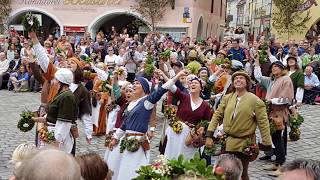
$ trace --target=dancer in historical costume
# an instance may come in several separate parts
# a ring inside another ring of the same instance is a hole
[[[170,80],[162,86],[169,89],[180,102],[177,109],[177,116],[180,121],[182,125],[182,132],[178,133],[175,132],[172,127],[169,126],[166,131],[167,141],[165,151],[166,156],[171,159],[176,158],[181,154],[187,159],[193,157],[193,156],[197,149],[191,145],[187,146],[185,141],[190,132],[191,128],[197,125],[201,120],[210,121],[212,114],[209,104],[203,100],[200,96],[202,89],[203,89],[202,82],[199,78],[195,77],[189,80],[189,89],[190,93],[186,93],[182,91],[173,84],[182,76],[184,76],[189,73],[185,70],[178,73],[174,79]]]
[[[264,102],[256,96],[248,91],[251,79],[247,73],[242,71],[236,72],[232,75],[232,83],[234,88],[234,92],[224,96],[218,108],[215,112],[213,116],[207,131],[206,146],[212,149],[213,145],[213,136],[218,124],[223,124],[223,129],[226,136],[226,152],[228,153],[235,154],[242,162],[243,167],[242,180],[248,180],[249,178],[248,173],[249,157],[242,153],[246,146],[254,144],[256,140],[255,135],[256,127],[259,126],[263,144],[271,149],[271,140],[269,127],[269,123]]]
[[[70,85],[73,81],[73,73],[68,69],[64,68],[60,68],[60,69],[56,71],[54,76],[53,83],[55,85],[59,88],[57,94],[50,103],[48,107],[48,112],[46,117],[32,118],[37,122],[46,122],[48,126],[47,128],[49,132],[54,132],[55,142],[51,142],[58,146],[62,150],[69,153],[75,154],[75,140],[72,135],[71,130],[72,126],[74,125],[77,118],[77,105],[75,97],[69,88]]]
[[[121,126],[125,114],[124,113],[129,103],[132,99],[132,86],[131,84],[123,85],[121,88],[118,84],[117,78],[114,78],[113,89],[116,102],[116,103],[119,107],[119,110],[117,111],[115,119],[116,119],[114,123],[108,121],[108,127],[109,131],[107,133],[105,143],[106,148],[107,148],[105,153],[104,158],[105,161],[113,172],[112,178],[117,179],[119,171],[121,158],[122,158],[122,154],[120,152],[120,146],[121,145],[117,144],[113,147],[111,149],[108,147],[111,139],[114,133]],[[112,121],[109,116],[108,120]]]
[[[168,91],[164,89],[161,86],[156,90],[150,94],[151,87],[150,82],[146,79],[142,77],[137,77],[133,84],[133,90],[132,95],[135,96],[135,100],[130,102],[127,108],[124,113],[124,118],[123,122],[121,126],[115,133],[112,140],[109,144],[109,148],[112,149],[123,136],[124,136],[120,143],[120,150],[123,154],[120,162],[116,162],[120,167],[117,179],[119,180],[126,179],[131,179],[137,176],[136,169],[137,171],[140,167],[149,163],[149,150],[150,148],[148,136],[146,134],[148,130],[148,126],[153,110],[155,103],[160,100],[163,94]]]
[[[110,85],[107,82],[109,78],[109,76],[107,72],[106,73],[107,67],[104,63],[100,62],[95,66],[92,62],[90,66],[94,69],[97,74],[97,75],[94,79],[92,97],[93,114],[92,118],[93,124],[94,135],[103,135],[106,133],[107,121],[106,123],[107,117],[107,112],[105,107],[109,100],[110,96],[109,92],[107,92],[108,90],[108,86],[110,89]]]
[[[60,67],[65,67],[71,70],[74,78],[72,83],[70,85],[70,90],[74,93],[77,105],[77,117],[81,119],[84,123],[85,130],[88,142],[90,143],[92,131],[91,113],[90,96],[89,92],[87,90],[81,83],[83,73],[81,69],[83,66],[85,64],[75,57],[72,57],[60,63],[59,62]],[[47,99],[47,103],[50,103],[58,92],[58,86],[54,84],[52,85],[48,83],[54,78],[54,75],[57,69],[46,53],[46,50],[42,47],[37,38],[36,33],[32,32],[29,32],[29,36],[34,44],[33,47],[36,56],[39,62],[39,64],[43,72],[42,75],[45,80],[46,80],[47,84],[45,91],[48,94]],[[78,128],[73,128],[74,132],[76,132]],[[29,57],[33,56],[29,51]]]
[[[271,122],[274,126],[275,131],[271,133],[272,137],[272,141],[274,145],[274,153],[276,157],[275,164],[271,167],[266,168],[266,170],[274,171],[276,172],[269,174],[277,176],[280,175],[279,167],[285,163],[286,150],[287,130],[287,125],[289,117],[289,106],[291,105],[294,98],[294,91],[293,84],[290,77],[287,76],[287,72],[284,65],[280,61],[276,61],[272,63],[271,68],[272,72],[272,76],[268,77],[262,76],[261,71],[259,64],[259,60],[258,57],[255,61],[254,74],[255,77],[262,86],[267,89],[266,100],[270,102],[269,111],[269,115]],[[269,156],[268,159],[272,159]]]

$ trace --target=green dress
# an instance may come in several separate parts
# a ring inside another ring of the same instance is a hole
[[[296,71],[290,75],[290,77],[292,81],[294,89],[294,94],[296,94],[297,90],[297,88],[304,88],[304,75],[302,71],[298,70],[299,71]]]
[[[48,108],[47,121],[51,123],[56,124],[57,120],[65,122],[69,122],[74,123],[77,118],[77,106],[75,98],[73,94],[70,90],[65,90],[67,91],[63,91],[56,95],[52,102],[49,106]]]

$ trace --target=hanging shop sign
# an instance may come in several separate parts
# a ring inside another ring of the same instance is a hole
[[[305,11],[312,7],[313,5],[317,6],[318,5],[316,1],[317,0],[307,0],[307,1],[299,6],[298,5],[297,11]]]

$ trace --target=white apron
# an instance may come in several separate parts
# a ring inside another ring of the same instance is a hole
[[[120,143],[115,146],[114,146],[112,151],[109,150],[109,148],[106,148],[106,151],[104,156],[104,160],[108,165],[109,167],[113,172],[112,180],[116,180],[118,177],[119,173],[120,163],[122,158],[122,154],[120,152]],[[122,138],[121,138],[119,142],[121,142]]]
[[[130,180],[138,176],[139,175],[135,172],[142,166],[144,166],[149,164],[150,156],[150,150],[149,150],[145,152],[141,146],[140,147],[137,152],[130,152],[126,150],[121,154],[122,156],[121,160],[119,165],[120,167],[117,180]],[[131,131],[126,131],[126,133],[139,133],[141,132]],[[128,138],[138,138],[136,139],[143,138],[140,136],[135,136],[137,137],[135,137],[133,136]]]
[[[101,105],[99,100],[97,103],[97,106],[95,107],[92,106],[92,121],[95,126],[98,127],[99,123],[98,124],[99,117],[100,107]]]
[[[172,127],[168,126],[167,131],[166,129],[167,142],[164,155],[169,159],[177,159],[181,153],[183,155],[185,159],[189,159],[193,157],[196,152],[198,148],[194,148],[192,145],[188,146],[185,145],[185,141],[190,132],[190,127],[185,124],[186,123],[181,122],[183,128],[181,133],[179,134],[175,133],[172,129]]]

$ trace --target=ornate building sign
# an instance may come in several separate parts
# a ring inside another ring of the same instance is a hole
[[[20,4],[22,3],[26,5],[43,5],[47,6],[68,5],[83,5],[87,6],[94,5],[92,6],[101,5],[116,5],[120,4],[120,0],[26,0],[18,1],[20,0],[16,0],[12,2],[17,2],[15,3]]]
[[[318,5],[316,1],[317,0],[307,0],[307,1],[299,6],[298,5],[297,11],[303,11],[307,10],[313,6],[313,5],[317,6]]]

